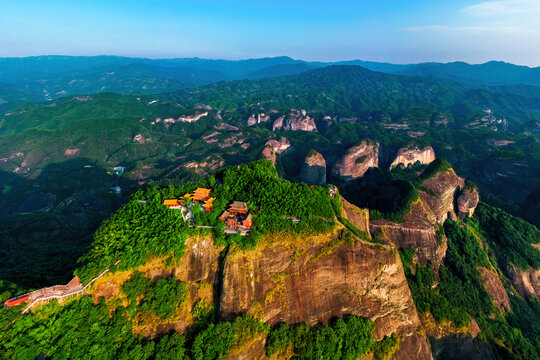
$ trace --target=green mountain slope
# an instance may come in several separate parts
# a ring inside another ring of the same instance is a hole
[[[223,286],[214,286],[227,280],[219,265],[243,255],[256,259],[265,253],[260,241],[275,242],[284,253],[292,244],[301,248],[286,259],[292,264],[304,258],[308,242],[330,236],[337,229],[340,235],[322,247],[307,263],[314,263],[324,257],[336,257],[340,267],[354,260],[366,260],[353,250],[357,246],[389,252],[399,260],[395,246],[370,243],[355,236],[342,226],[339,194],[332,199],[330,187],[314,187],[279,179],[275,169],[267,160],[224,169],[199,182],[162,188],[154,187],[138,191],[131,199],[101,226],[76,272],[85,283],[109,268],[106,280],[89,287],[88,292],[59,304],[56,300],[22,315],[20,307],[0,308],[0,359],[28,359],[44,355],[52,358],[151,359],[185,358],[202,359],[234,358],[239,356],[264,358],[276,355],[296,359],[354,359],[368,353],[381,360],[398,354],[405,337],[396,333],[375,340],[375,322],[367,318],[350,315],[314,326],[304,323],[271,325],[264,321],[261,304],[253,304],[253,311],[227,319],[220,314]],[[449,247],[436,276],[432,264],[417,264],[414,247],[399,252],[416,309],[421,314],[423,330],[430,334],[434,325],[446,330],[440,337],[431,339],[431,349],[436,357],[451,349],[457,358],[482,354],[494,359],[538,359],[540,350],[539,336],[540,304],[536,298],[520,295],[507,273],[508,266],[519,264],[527,269],[539,269],[538,252],[531,246],[540,243],[540,233],[537,228],[496,208],[481,204],[475,216],[461,221],[447,220],[439,231]],[[163,199],[180,197],[197,186],[212,188],[217,199],[211,212],[194,212],[194,227],[183,221],[180,210],[167,209],[162,205]],[[254,214],[254,226],[249,236],[223,235],[223,224],[217,217],[233,199],[247,201]],[[284,271],[273,274],[274,291],[268,290],[267,294],[286,291],[282,284],[288,275]],[[510,304],[509,308],[500,307],[500,298],[494,299],[493,282],[499,283]],[[1,283],[0,301],[23,291],[8,283]],[[260,275],[248,267],[255,289]],[[434,171],[443,173],[449,169],[429,170],[419,179],[424,179]],[[324,267],[324,274],[328,278],[336,268]],[[206,275],[207,268],[215,269],[216,277]],[[493,274],[495,280],[485,281],[485,273]],[[348,249],[345,253],[335,254],[337,247]],[[405,352],[398,359],[408,359],[411,352]],[[299,217],[300,223],[291,222],[290,216]],[[475,329],[474,345],[470,332],[471,327]],[[444,345],[444,341],[458,341],[451,345]],[[281,254],[276,252],[269,255],[274,259]],[[369,272],[365,276],[375,276],[378,272]],[[287,299],[298,297],[290,292]],[[348,296],[343,289],[338,296]],[[304,310],[318,303],[306,304]]]

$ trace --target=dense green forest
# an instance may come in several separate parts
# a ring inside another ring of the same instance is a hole
[[[212,189],[212,196],[216,198],[212,212],[197,211],[198,207],[193,207],[194,227],[190,227],[190,223],[184,221],[179,210],[170,210],[162,205],[164,199],[178,198],[195,189],[194,183],[176,187],[171,185],[165,188],[153,187],[137,191],[128,203],[119,209],[110,219],[106,220],[96,232],[88,252],[80,261],[83,266],[75,272],[86,282],[107,268],[129,269],[143,264],[151,257],[169,256],[172,261],[178,261],[184,252],[184,241],[189,234],[206,233],[214,232],[214,242],[222,245],[233,243],[245,248],[253,248],[263,233],[292,232],[299,234],[311,234],[331,231],[334,226],[334,213],[327,187],[310,187],[303,183],[294,183],[278,178],[275,168],[266,160],[258,161],[225,169],[197,183],[197,187],[207,187]],[[248,236],[233,235],[225,236],[223,222],[217,218],[234,201],[246,201],[254,216],[254,224]],[[214,227],[213,231],[205,228],[199,229],[199,225]],[[292,218],[300,219],[298,223],[293,223]]]
[[[443,266],[439,268],[438,278],[430,265],[426,267],[413,264],[414,248],[399,251],[418,312],[424,313],[429,311],[438,322],[449,321],[458,327],[469,326],[472,316],[481,328],[480,341],[488,342],[495,346],[500,355],[504,358],[527,359],[536,359],[540,357],[540,326],[540,303],[534,298],[524,299],[518,295],[509,292],[512,309],[505,315],[496,308],[491,297],[485,289],[478,268],[493,269],[496,264],[491,262],[489,254],[482,247],[475,231],[476,218],[463,223],[447,220],[444,226],[444,232],[448,239],[448,248]],[[517,238],[523,235],[520,231],[502,232],[502,236]],[[495,217],[500,210],[493,208]]]
[[[374,72],[355,66],[332,66],[286,77],[227,82],[160,95],[144,94],[136,95],[105,93],[59,97],[46,102],[9,102],[0,107],[0,210],[6,224],[1,230],[0,248],[9,250],[10,257],[1,252],[0,275],[5,279],[28,287],[32,284],[49,285],[68,280],[61,274],[75,268],[75,262],[92,240],[92,235],[102,221],[118,208],[141,186],[180,184],[186,181],[196,182],[220,168],[259,159],[265,143],[270,139],[287,138],[292,147],[276,157],[280,177],[297,182],[305,154],[313,148],[326,158],[328,170],[349,147],[367,138],[380,144],[380,169],[385,171],[398,149],[414,140],[434,147],[437,156],[448,159],[460,175],[475,180],[485,201],[539,225],[537,193],[540,188],[540,144],[536,127],[539,103],[516,90],[471,89],[470,85],[431,78],[397,76]],[[401,201],[412,189],[405,183],[380,177],[385,186],[376,199],[366,198],[374,204],[373,209],[399,220]],[[317,132],[272,130],[272,124],[279,116],[287,114],[291,108],[304,108],[317,125]],[[49,58],[54,73],[73,60],[74,71],[92,59],[60,58]],[[275,65],[272,59],[251,62],[244,68],[228,64],[234,73]],[[192,123],[174,122],[165,123],[164,119],[175,119],[205,112],[209,114]],[[266,122],[247,127],[247,118],[264,112],[271,118]],[[99,58],[96,62],[122,67],[127,65],[124,58]],[[27,252],[34,253],[31,274],[20,276],[28,266]],[[123,175],[115,177],[113,169],[117,164],[126,167]],[[122,195],[110,193],[113,186],[120,186]],[[57,269],[48,269],[51,258],[57,263]],[[43,62],[47,59],[28,59],[28,64]],[[329,176],[329,182],[336,183],[340,180]],[[389,212],[379,208],[395,208]],[[56,248],[64,255],[59,257]]]
[[[227,321],[220,320],[215,304],[200,302],[193,306],[194,325],[185,334],[169,333],[153,339],[134,334],[134,328],[153,318],[168,319],[178,313],[187,296],[187,285],[172,276],[153,280],[136,271],[120,286],[127,302],[101,300],[95,304],[88,296],[59,305],[56,300],[25,315],[19,314],[20,308],[2,308],[0,312],[0,345],[3,358],[23,359],[45,354],[53,359],[74,358],[110,358],[165,359],[169,358],[218,359],[262,337],[268,337],[265,349],[267,355],[286,353],[294,354],[294,359],[354,359],[371,352],[377,359],[384,359],[396,349],[400,338],[395,334],[375,343],[373,336],[374,325],[370,320],[351,316],[310,327],[305,324],[281,324],[271,327],[256,318],[246,315]],[[343,220],[338,198],[331,199],[327,187],[313,187],[280,179],[270,161],[263,160],[223,169],[200,181],[179,186],[151,187],[140,190],[96,231],[93,242],[76,272],[85,282],[105,269],[126,270],[142,265],[151,257],[166,257],[168,265],[178,264],[185,250],[184,240],[191,235],[212,235],[216,244],[250,249],[256,246],[260,236],[266,233],[287,232],[304,235],[331,231],[337,219]],[[466,327],[474,319],[482,331],[477,341],[494,347],[501,358],[536,359],[540,350],[540,303],[534,298],[523,298],[515,293],[509,293],[512,308],[504,314],[495,306],[480,277],[479,267],[497,271],[499,264],[538,268],[537,255],[531,245],[540,239],[537,227],[496,208],[481,203],[474,218],[456,222],[448,220],[440,230],[448,239],[446,258],[436,274],[431,265],[421,266],[414,263],[414,249],[399,250],[416,307],[420,313],[430,312],[437,322],[449,321],[457,327]],[[180,197],[196,187],[209,187],[216,198],[212,212],[194,211],[194,227],[183,221],[179,211],[162,206],[163,199]],[[222,222],[217,218],[232,200],[247,201],[255,216],[253,231],[248,237],[224,236]],[[427,167],[414,167],[385,175],[414,187],[421,187],[422,181],[451,166],[445,161],[440,160]],[[3,281],[0,293],[3,300],[24,291],[15,284]],[[338,241],[353,244],[351,232],[345,231]],[[196,225],[215,226],[214,230],[198,229]],[[296,217],[301,220],[297,225],[284,217]],[[351,223],[343,222],[353,232],[358,231]]]
[[[415,265],[415,249],[399,250],[418,312],[432,314],[436,321],[466,328],[474,321],[482,330],[475,342],[495,348],[499,358],[537,359],[540,352],[540,303],[534,298],[520,296],[509,281],[514,270],[540,269],[540,252],[533,245],[540,243],[540,142],[539,138],[540,94],[537,87],[520,85],[491,86],[501,75],[494,63],[475,69],[458,64],[397,68],[382,64],[365,64],[385,71],[436,76],[432,77],[390,75],[358,67],[299,62],[287,58],[208,63],[196,59],[165,62],[102,57],[99,69],[80,73],[87,59],[58,58],[33,70],[42,77],[38,83],[7,60],[0,61],[0,110],[0,300],[44,286],[68,282],[74,271],[85,283],[104,270],[128,270],[144,264],[153,257],[163,258],[168,265],[178,265],[189,236],[210,236],[222,250],[220,262],[230,249],[253,250],[264,234],[287,233],[302,236],[331,232],[339,222],[347,227],[336,242],[354,244],[354,236],[376,242],[343,217],[337,198],[332,201],[328,186],[310,187],[298,181],[306,154],[316,150],[326,158],[328,177],[354,203],[370,209],[370,217],[402,222],[429,177],[450,167],[449,160],[459,175],[474,180],[483,199],[472,218],[461,221],[448,221],[436,231],[439,241],[445,235],[449,243],[446,258],[437,272],[432,264]],[[349,316],[311,327],[306,324],[279,324],[272,327],[249,315],[223,320],[215,303],[196,303],[192,311],[194,325],[184,334],[170,333],[153,338],[135,335],[137,327],[149,318],[172,319],[184,305],[191,289],[173,276],[153,280],[137,272],[120,287],[126,302],[109,303],[85,297],[59,305],[55,301],[23,316],[18,308],[0,308],[0,358],[31,359],[44,355],[53,359],[166,359],[170,358],[219,359],[256,339],[267,337],[266,354],[291,353],[298,359],[353,359],[371,352],[379,360],[392,353],[401,339],[395,334],[376,343],[372,335],[374,324],[368,319]],[[368,171],[363,178],[346,183],[329,171],[350,147],[366,139],[380,145],[379,166]],[[163,199],[178,198],[198,187],[210,187],[215,198],[213,212],[195,211],[191,228],[178,211],[163,207]],[[233,200],[248,202],[255,221],[249,236],[225,236],[219,216]],[[416,165],[388,170],[397,150],[412,141],[433,147],[438,159],[429,166]],[[293,109],[305,109],[316,127],[316,132],[273,130],[273,122]],[[501,280],[512,304],[506,313],[499,310],[484,286],[479,268],[493,271]],[[276,157],[276,167],[259,158],[267,141],[285,138],[291,147]],[[270,120],[248,127],[247,118],[265,112]],[[511,68],[521,78],[536,82],[534,72]],[[197,122],[181,122],[180,117],[204,114]],[[115,71],[115,75],[101,80],[102,71]],[[461,79],[448,69],[463,68]],[[25,81],[24,89],[8,83],[12,81]],[[115,174],[114,166],[126,167],[124,173]],[[76,73],[80,81],[69,84]]]

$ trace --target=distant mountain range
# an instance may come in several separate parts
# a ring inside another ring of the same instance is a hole
[[[45,100],[70,95],[110,92],[130,94],[167,92],[224,81],[285,76],[297,74],[318,68],[334,65],[346,65],[359,66],[373,71],[401,75],[430,77],[457,81],[469,86],[500,86],[505,87],[519,85],[540,86],[540,68],[533,68],[501,62],[489,62],[484,64],[472,65],[462,62],[444,63],[427,63],[404,65],[356,60],[336,62],[310,62],[284,57],[265,58],[233,61],[192,58],[166,59],[152,59],[109,56],[75,57],[69,56],[39,56],[22,58],[0,58],[0,105],[7,102],[33,100]],[[511,92],[526,96],[530,91],[536,98],[540,92],[538,89],[507,89]]]

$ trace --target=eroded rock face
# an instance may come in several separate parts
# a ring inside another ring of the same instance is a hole
[[[314,152],[306,157],[301,169],[300,174],[300,179],[304,182],[310,185],[321,185],[326,183],[326,162],[323,156],[319,152]]]
[[[502,282],[497,274],[493,270],[489,270],[481,266],[478,270],[481,278],[484,284],[486,290],[492,297],[494,303],[497,307],[503,314],[507,312],[511,307],[510,301],[507,293],[504,287]]]
[[[247,126],[253,126],[259,123],[266,122],[270,119],[270,116],[267,115],[263,113],[259,114],[254,114],[249,117],[247,121]]]
[[[267,146],[264,147],[262,153],[262,157],[268,160],[275,166],[276,164],[276,152],[272,147],[267,145]]]
[[[146,137],[142,134],[138,134],[133,137],[133,142],[135,142],[141,144],[142,144],[153,141],[151,137]]]
[[[288,139],[284,137],[281,137],[279,141],[277,140],[271,140],[267,141],[265,145],[271,147],[277,154],[281,154],[287,150],[291,147],[290,143]]]
[[[447,218],[449,213],[454,217],[456,217],[455,206],[454,207],[456,197],[465,185],[465,180],[457,175],[453,169],[449,169],[438,173],[423,182],[423,186],[430,190],[430,194],[423,192],[422,201],[427,207],[427,211],[430,222],[435,223],[443,224]]]
[[[358,240],[353,246],[343,243],[329,249],[327,245],[338,236],[339,230],[331,235],[321,235],[302,240],[265,237],[255,250],[247,251],[236,250],[228,254],[225,261],[223,276],[223,290],[220,303],[221,318],[227,319],[239,313],[252,313],[271,325],[281,322],[293,323],[306,322],[313,325],[319,322],[328,322],[331,318],[351,314],[370,318],[376,323],[375,338],[380,339],[395,332],[403,336],[413,334],[420,324],[398,253],[390,248]]]
[[[342,207],[342,216],[347,220],[353,224],[359,230],[364,232],[369,235],[370,234],[369,223],[369,210],[365,209],[361,209],[354,205],[348,202],[348,201],[341,197],[340,199]]]
[[[370,167],[378,167],[379,144],[374,142],[374,144],[364,141],[359,145],[348,149],[342,158],[335,163],[332,174],[345,180],[350,180],[362,177]]]
[[[134,333],[152,338],[174,330],[183,334],[193,323],[192,309],[198,301],[203,301],[209,304],[213,303],[216,286],[219,280],[218,273],[220,254],[224,247],[216,247],[210,237],[193,237],[186,240],[186,251],[181,260],[179,266],[167,267],[163,258],[153,258],[144,265],[134,270],[144,273],[149,278],[156,279],[174,276],[187,284],[187,297],[175,317],[165,320],[157,318],[150,322],[138,321],[134,322]],[[91,294],[95,303],[99,302],[100,297],[118,297],[122,292],[122,284],[132,276],[132,271],[122,271],[108,274],[99,279],[93,286]]]
[[[312,117],[308,116],[306,110],[298,110],[292,109],[288,115],[280,117],[274,121],[273,127],[273,131],[280,130],[284,130],[299,131],[297,130],[317,132],[317,128],[314,120]]]
[[[431,146],[427,146],[420,150],[418,147],[411,146],[398,149],[396,157],[389,168],[392,168],[397,166],[401,166],[405,168],[410,165],[414,164],[418,161],[422,164],[429,164],[435,160],[435,152]]]
[[[437,239],[436,230],[432,225],[425,225],[415,226],[412,224],[393,224],[383,221],[375,221],[371,225],[371,229],[372,233],[377,235],[377,237],[389,244],[392,244],[398,248],[404,249],[411,248],[415,248],[415,262],[423,266],[433,263],[435,272],[437,272],[445,257],[447,248],[447,240],[445,236],[439,240]]]
[[[398,346],[398,348],[391,358],[393,360],[408,360],[412,359],[419,360],[426,360],[433,359],[430,347],[427,342],[424,336],[416,333],[403,339]]]
[[[513,284],[517,291],[524,297],[531,296],[535,297],[540,301],[540,269],[537,270],[532,268],[525,270],[520,269],[516,267],[510,268],[510,276]]]
[[[456,197],[460,192],[466,181],[457,175],[452,168],[435,174],[423,182],[423,186],[427,191],[420,190],[418,200],[412,204],[410,213],[404,215],[404,223],[398,224],[383,219],[372,221],[370,225],[372,233],[377,235],[380,239],[399,248],[416,248],[416,262],[422,265],[426,265],[432,261],[436,273],[446,255],[447,243],[446,237],[438,233],[437,227],[443,224],[449,215],[456,218],[454,207]]]
[[[473,215],[476,208],[479,202],[479,194],[477,189],[466,189],[461,192],[457,198],[457,214],[460,219],[463,219],[467,217],[471,217]]]

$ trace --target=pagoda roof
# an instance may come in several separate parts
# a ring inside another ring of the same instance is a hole
[[[233,202],[230,206],[231,208],[235,207],[234,208],[244,209],[248,209],[248,205],[247,202],[237,201],[233,201]]]
[[[211,189],[201,188],[197,188],[193,193],[193,198],[194,200],[205,201],[209,199],[210,197]]]

